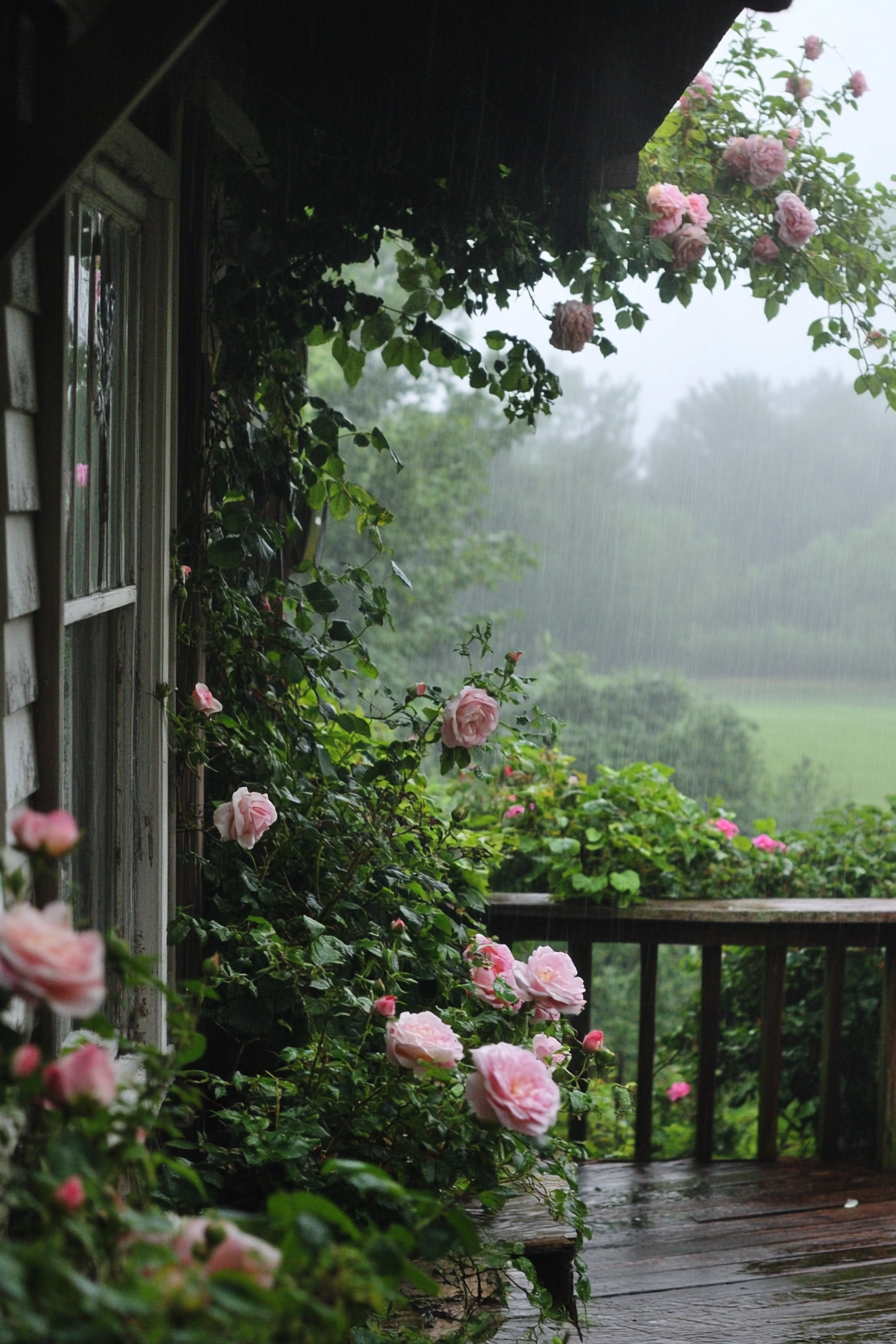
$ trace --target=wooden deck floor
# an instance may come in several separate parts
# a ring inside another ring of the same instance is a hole
[[[585,1344],[806,1344],[893,1344],[896,1339],[896,1178],[860,1168],[798,1163],[717,1162],[705,1167],[682,1161],[647,1164],[591,1163],[580,1168],[581,1190],[591,1216],[594,1235],[583,1251],[592,1285],[592,1298],[581,1322]],[[498,1337],[507,1344],[525,1339],[531,1319],[517,1293]]]

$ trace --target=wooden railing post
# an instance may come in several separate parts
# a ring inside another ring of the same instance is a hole
[[[644,942],[641,947],[640,1013],[639,1018],[637,1089],[635,1140],[635,1160],[639,1162],[649,1162],[651,1157],[652,1135],[652,1115],[656,1020],[658,944]]]
[[[757,1155],[760,1161],[775,1161],[777,1157],[777,1126],[779,1109],[781,1072],[781,1049],[787,954],[787,946],[766,946],[765,953],[764,997],[761,1027],[761,1046],[759,1080],[759,1105]]]
[[[591,1016],[590,1005],[592,989],[592,964],[593,934],[589,928],[585,927],[570,932],[567,946],[569,955],[585,985],[585,1006],[582,1012],[573,1020],[580,1043],[590,1029]],[[569,1113],[568,1138],[575,1142],[585,1142],[587,1135],[587,1113],[580,1115]],[[576,1050],[572,1063],[574,1072],[583,1071],[580,1087],[583,1092],[588,1089],[588,1075],[582,1069],[586,1058],[582,1050]]]
[[[702,947],[700,1026],[697,1101],[696,1160],[701,1163],[710,1162],[712,1158],[716,1076],[721,990],[722,949],[720,944]]]
[[[878,1105],[877,1154],[878,1164],[886,1171],[896,1170],[896,945],[891,943],[886,950],[882,988],[880,1045],[878,1079]]]
[[[827,947],[825,967],[823,1020],[820,1073],[820,1111],[818,1141],[819,1155],[824,1162],[835,1162],[839,1155],[839,1140],[843,1010],[846,958],[846,946],[841,940]]]

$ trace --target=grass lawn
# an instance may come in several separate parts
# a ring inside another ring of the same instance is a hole
[[[827,769],[833,794],[840,802],[883,803],[887,794],[896,794],[896,696],[862,686],[809,684],[767,685],[727,683],[703,683],[706,693],[732,702],[760,728],[759,745],[772,774],[780,774],[806,755]]]

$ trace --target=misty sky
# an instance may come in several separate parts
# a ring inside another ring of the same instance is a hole
[[[606,361],[595,348],[573,355],[548,348],[549,325],[526,297],[514,301],[508,313],[492,314],[480,326],[483,331],[497,325],[526,337],[542,350],[562,379],[565,368],[581,370],[590,379],[635,380],[641,387],[637,436],[641,445],[688,387],[713,382],[728,373],[757,372],[780,384],[811,377],[823,371],[851,379],[855,372],[853,361],[842,351],[826,350],[813,353],[805,329],[825,309],[807,293],[795,296],[774,321],[766,322],[761,304],[735,282],[729,291],[710,294],[698,286],[689,309],[660,304],[654,293],[655,279],[646,287],[629,281],[625,290],[640,298],[652,319],[640,335],[632,329],[616,333],[610,319],[608,333],[620,352]],[[834,125],[829,147],[848,150],[855,155],[863,183],[887,181],[896,170],[896,13],[890,0],[794,0],[789,12],[769,16],[777,32],[772,42],[784,55],[795,55],[804,35],[814,32],[825,40],[829,47],[810,71],[816,88],[833,89],[842,85],[852,69],[863,70],[871,90],[860,100],[858,113],[848,109]],[[556,300],[566,297],[559,284],[543,283],[536,292],[537,305],[547,314]]]

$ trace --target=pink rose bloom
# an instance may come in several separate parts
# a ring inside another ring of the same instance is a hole
[[[680,98],[679,103],[681,110],[685,112],[689,111],[692,101],[699,104],[712,98],[714,91],[714,85],[711,77],[706,71],[701,71],[694,79],[685,94]]]
[[[281,1252],[266,1241],[244,1232],[230,1221],[205,1218],[181,1218],[178,1222],[171,1238],[165,1240],[185,1268],[201,1265],[205,1275],[210,1276],[223,1271],[235,1271],[246,1275],[262,1287],[271,1288],[282,1258]],[[223,1235],[222,1239],[213,1243],[207,1235],[210,1230]]]
[[[223,704],[214,697],[205,683],[197,683],[191,695],[192,703],[197,710],[207,716],[220,712],[223,708]]]
[[[391,1018],[395,1016],[397,1001],[396,996],[392,995],[384,995],[377,999],[373,1005],[373,1012],[378,1014],[387,1018]]]
[[[603,1048],[604,1040],[604,1033],[600,1030],[592,1030],[586,1034],[581,1043],[582,1049],[588,1053],[595,1053]]]
[[[278,814],[266,794],[249,791],[244,785],[232,795],[232,800],[218,807],[213,814],[213,822],[223,840],[236,840],[244,849],[252,849],[257,841],[277,819]]]
[[[676,1081],[669,1086],[666,1093],[671,1102],[676,1102],[690,1095],[691,1087],[686,1081]]]
[[[687,198],[687,214],[692,223],[702,227],[709,223],[713,218],[708,208],[708,199],[704,193],[690,193]]]
[[[45,1000],[52,1010],[62,1015],[88,1017],[98,1010],[106,995],[103,938],[95,931],[75,932],[71,927],[71,909],[64,902],[54,902],[39,910],[25,902],[0,912],[0,984],[32,1005]]]
[[[555,304],[551,327],[550,345],[558,349],[578,353],[592,340],[594,329],[593,307],[576,300],[570,300]]]
[[[800,139],[801,131],[799,127],[791,126],[784,132],[784,141],[785,145],[788,150],[793,150]]]
[[[461,747],[469,749],[483,744],[498,726],[500,713],[499,705],[488,693],[480,688],[468,685],[463,688],[460,693],[447,701],[444,708],[441,735],[444,745],[450,749]]]
[[[684,270],[701,258],[705,252],[710,240],[704,229],[695,224],[685,223],[669,240],[674,256],[673,270]]]
[[[785,171],[788,155],[783,143],[771,136],[752,135],[745,141],[745,149],[749,159],[749,168],[747,174],[747,181],[756,188],[761,188],[771,185]]]
[[[81,1046],[45,1067],[43,1076],[46,1095],[49,1101],[61,1105],[71,1104],[83,1098],[89,1098],[104,1107],[109,1107],[116,1098],[118,1087],[118,1076],[108,1052],[100,1046],[90,1043]]]
[[[84,488],[88,485],[89,477],[89,465],[86,463],[76,463],[75,468],[75,484],[80,488]]]
[[[723,834],[728,840],[739,834],[739,827],[732,821],[723,817],[712,818],[711,824]]]
[[[49,813],[41,813],[25,807],[13,820],[11,830],[19,848],[32,852],[42,852],[54,857],[59,857],[70,851],[77,843],[80,837],[78,824],[70,813],[59,808]]]
[[[525,806],[519,804],[515,804],[506,810],[506,811],[503,815],[503,820],[511,820],[519,816],[524,815],[526,810]]]
[[[761,833],[752,839],[753,846],[762,851],[767,852],[786,852],[787,845],[765,833]]]
[[[848,82],[848,86],[856,98],[860,97],[870,89],[866,78],[861,71],[855,71]]]
[[[471,966],[471,979],[475,996],[493,1006],[517,1011],[522,1004],[518,996],[515,1000],[500,997],[495,989],[495,981],[500,978],[508,989],[518,995],[518,991],[514,976],[514,960],[512,950],[507,946],[493,941],[478,933],[475,943],[466,949],[464,957]]]
[[[865,343],[874,345],[877,348],[883,348],[887,342],[887,336],[884,331],[877,329],[873,329],[868,332],[865,338]]]
[[[70,1213],[75,1211],[84,1205],[86,1196],[82,1180],[78,1175],[72,1175],[56,1187],[53,1193],[53,1199],[61,1208]]]
[[[544,1135],[556,1123],[560,1102],[560,1092],[546,1065],[530,1051],[507,1043],[480,1046],[471,1052],[476,1071],[468,1076],[465,1086],[466,1099],[477,1117],[486,1122],[496,1122],[515,1132],[533,1136]]]
[[[404,1012],[396,1019],[389,1022],[386,1029],[386,1050],[388,1061],[394,1065],[413,1070],[415,1076],[425,1076],[428,1064],[451,1070],[463,1056],[463,1045],[454,1031],[431,1011],[417,1013]]]
[[[532,1040],[532,1050],[535,1055],[551,1071],[556,1067],[565,1065],[569,1057],[569,1052],[558,1039],[543,1033],[536,1033]]]
[[[757,240],[753,248],[753,256],[758,260],[762,262],[772,262],[781,254],[777,244],[771,236],[767,233],[763,233]]]
[[[817,224],[809,211],[797,195],[791,192],[783,192],[775,197],[775,202],[778,207],[774,217],[779,226],[779,237],[785,245],[794,248],[800,248],[817,231]]]
[[[787,93],[791,94],[796,101],[802,101],[808,96],[812,89],[812,82],[808,77],[802,76],[790,75],[787,79],[785,87]]]
[[[542,946],[532,951],[526,963],[514,962],[514,975],[521,998],[536,1005],[536,1009],[547,1010],[548,1020],[555,1020],[558,1013],[577,1015],[585,1005],[585,987],[568,953],[555,951],[550,946]]]
[[[17,1048],[13,1053],[10,1063],[10,1071],[13,1077],[19,1079],[31,1076],[37,1071],[41,1063],[41,1053],[39,1048],[31,1043],[25,1043]]]
[[[731,175],[737,178],[745,177],[750,167],[750,158],[746,148],[746,141],[744,137],[737,136],[728,138],[726,149],[722,153],[722,160]]]
[[[824,43],[822,39],[815,35],[810,35],[805,38],[803,46],[805,55],[808,60],[813,61],[818,60],[824,50]]]
[[[678,187],[669,183],[656,183],[649,188],[646,197],[649,212],[653,219],[650,230],[651,236],[660,237],[673,232],[679,228],[688,206],[688,201]]]

